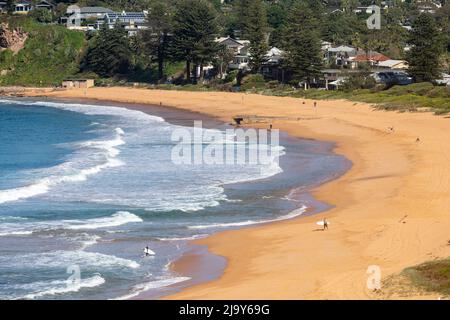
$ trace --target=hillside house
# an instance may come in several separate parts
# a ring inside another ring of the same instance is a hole
[[[60,18],[60,23],[65,25],[69,29],[87,30],[91,29],[95,29],[98,25],[97,20],[103,20],[106,14],[110,13],[114,13],[114,11],[110,9],[102,7],[79,7],[75,5],[67,7],[66,15]]]
[[[324,55],[324,59],[331,65],[333,65],[337,67],[343,67],[348,65],[348,60],[352,57],[356,56],[358,51],[357,48],[352,47],[352,46],[341,45],[336,47],[329,46],[325,46]]]
[[[31,2],[27,1],[19,1],[15,3],[14,12],[14,14],[28,14],[33,8]]]
[[[117,12],[110,13],[106,13],[104,17],[103,16],[103,21],[99,20],[98,23],[99,27],[106,24],[108,28],[112,29],[117,25],[119,25],[127,31],[129,36],[136,35],[139,30],[144,30],[148,28],[146,22],[147,12],[127,12],[123,11],[122,13],[115,13]]]
[[[229,63],[229,69],[234,70],[242,70],[247,71],[250,69],[248,65],[250,60],[248,51],[250,42],[247,40],[240,40],[234,39],[230,37],[222,37],[215,40],[220,44],[225,45],[228,49],[232,50],[235,56],[234,55],[233,61]]]
[[[379,64],[380,63],[385,61],[390,60],[390,58],[382,54],[375,51],[368,51],[368,52],[361,50],[359,50],[356,55],[351,57],[347,59],[347,64],[350,69],[356,69],[360,67],[362,63],[366,63],[370,66],[378,66]]]
[[[55,4],[50,1],[42,0],[44,1],[40,1],[35,5],[35,9],[45,9],[51,11],[55,8]]]

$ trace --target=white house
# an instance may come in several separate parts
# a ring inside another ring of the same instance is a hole
[[[146,12],[127,12],[123,11],[122,13],[106,13],[103,19],[98,21],[99,26],[106,24],[108,28],[112,29],[118,24],[127,31],[129,36],[136,35],[139,30],[143,30],[148,28],[146,24],[146,19],[147,15]]]
[[[65,25],[69,29],[88,30],[88,26],[84,26],[85,23],[90,20],[94,21],[93,25],[90,27],[95,28],[98,19],[103,19],[107,13],[114,13],[114,11],[110,9],[101,7],[80,7],[73,5],[68,7],[65,16],[60,18],[60,23]]]
[[[35,8],[36,9],[42,9],[53,10],[55,6],[54,2],[43,0],[36,3]]]
[[[240,40],[234,39],[230,37],[222,37],[216,39],[216,43],[217,42],[226,46],[226,47],[234,52],[234,56],[233,61],[229,63],[229,69],[234,70],[244,70],[248,71],[250,69],[248,65],[250,59],[248,50],[249,48],[250,41],[246,40]]]
[[[17,14],[26,14],[32,10],[33,8],[32,4],[28,1],[19,1],[15,3],[14,13]]]

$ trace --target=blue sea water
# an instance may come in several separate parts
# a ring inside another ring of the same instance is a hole
[[[160,117],[122,106],[94,105],[44,101],[0,100],[0,299],[104,299],[131,298],[146,290],[162,288],[188,280],[185,276],[171,273],[167,265],[179,257],[188,249],[187,240],[202,237],[216,231],[290,218],[304,213],[309,206],[321,206],[305,193],[307,188],[331,179],[342,173],[349,165],[345,159],[331,153],[331,145],[286,137],[282,139],[283,148],[277,149],[281,161],[262,165],[176,165],[171,160],[171,151],[175,143],[171,139],[172,131],[181,127]],[[157,255],[143,258],[142,249],[148,245]],[[68,280],[79,272],[82,280],[68,285]]]

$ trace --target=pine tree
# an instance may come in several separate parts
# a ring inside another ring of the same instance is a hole
[[[117,25],[113,30],[105,27],[101,30],[94,40],[90,48],[89,48],[82,64],[82,69],[85,71],[92,71],[102,76],[114,76],[118,74],[126,74],[129,70],[131,53],[127,33],[124,29]]]
[[[168,56],[168,48],[170,44],[170,34],[172,31],[172,27],[173,9],[170,4],[170,1],[164,0],[155,0],[151,2],[147,19],[147,25],[149,28],[142,33],[142,39],[147,52],[158,62],[158,80],[161,80],[164,76],[164,64]]]
[[[258,72],[263,62],[268,50],[267,32],[268,27],[266,11],[262,0],[243,0],[240,5],[242,6],[246,5],[246,7],[242,9],[241,13],[242,33],[243,37],[250,41],[249,51],[250,55],[250,66],[253,72]]]
[[[321,69],[323,60],[321,53],[321,46],[318,22],[309,6],[304,3],[299,1],[294,4],[287,18],[283,41],[286,54],[284,64],[292,73],[293,80],[305,82],[305,87],[308,87],[310,83],[321,75]]]
[[[442,45],[440,32],[433,17],[428,14],[421,14],[413,23],[409,41],[412,47],[408,53],[407,58],[409,65],[409,72],[416,82],[432,81],[440,77],[440,57],[443,50]]]
[[[186,64],[186,80],[191,83],[191,66],[193,66],[194,72],[194,84],[197,80],[197,67],[202,68],[204,64],[212,61],[220,47],[215,41],[218,28],[217,24],[215,11],[209,2],[205,0],[181,0],[177,5],[177,9],[174,15],[174,25],[173,40],[171,48],[173,56],[181,60],[185,60]],[[200,72],[200,77],[202,76],[202,72]]]
[[[7,0],[6,3],[6,9],[8,14],[12,14],[15,10],[15,1],[13,0]]]

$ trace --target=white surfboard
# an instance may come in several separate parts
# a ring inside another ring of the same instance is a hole
[[[320,226],[324,226],[324,221],[323,220],[321,221],[316,222],[317,225]],[[327,223],[329,226],[331,224],[328,220]]]
[[[144,255],[155,255],[155,252],[150,249],[146,248],[144,250]]]

